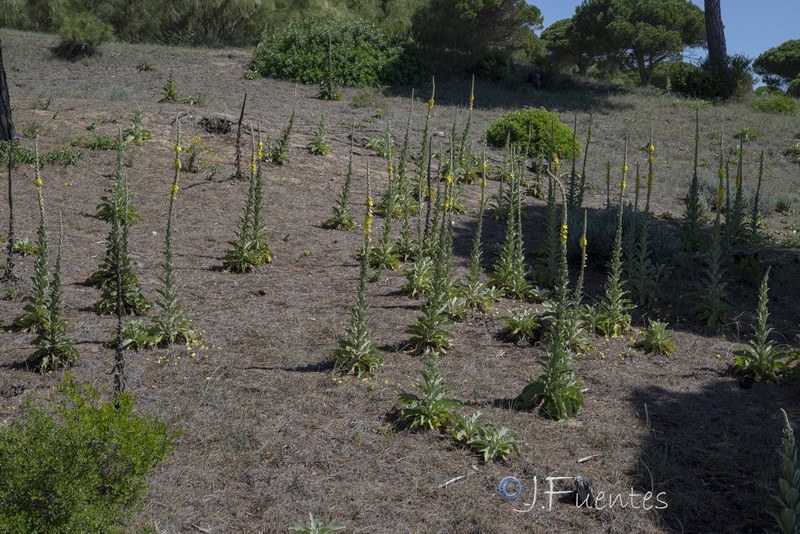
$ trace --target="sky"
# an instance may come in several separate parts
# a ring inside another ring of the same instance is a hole
[[[741,54],[753,59],[770,48],[775,47],[788,40],[800,38],[800,0],[721,0],[721,9],[728,51],[728,55]],[[582,3],[577,0],[526,0],[541,10],[545,27],[559,20],[572,17],[576,7]],[[694,51],[695,59],[702,60],[705,56],[705,51]],[[704,4],[703,0],[691,0],[702,9]]]

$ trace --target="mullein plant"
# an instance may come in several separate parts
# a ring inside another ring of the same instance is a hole
[[[582,169],[579,176],[575,176],[575,160],[573,156],[572,169],[570,175],[569,189],[567,196],[568,212],[575,213],[582,207],[586,188],[586,168],[588,159],[588,155],[591,142],[592,133],[593,115],[590,113],[587,135],[583,155]]]
[[[493,268],[493,276],[491,282],[493,286],[502,290],[507,297],[524,300],[531,292],[533,287],[529,280],[529,269],[524,254],[524,244],[521,220],[521,170],[517,169],[517,172],[511,172],[509,178],[509,189],[511,193],[511,212],[507,222],[505,239]]]
[[[703,235],[700,228],[700,223],[703,212],[703,208],[700,196],[700,190],[698,172],[698,160],[700,136],[699,133],[699,108],[696,111],[696,120],[693,173],[686,201],[686,205],[684,211],[684,219],[680,227],[678,236],[682,243],[685,250],[690,251],[696,251],[701,247],[704,241]]]
[[[262,151],[261,158],[262,161],[269,162],[278,165],[282,165],[288,162],[288,155],[289,143],[293,129],[296,113],[296,109],[293,107],[288,124],[284,130],[281,137],[274,145],[268,137],[268,146],[266,151]]]
[[[725,213],[725,222],[724,227],[725,233],[724,237],[727,245],[732,246],[742,245],[746,240],[746,225],[745,202],[743,196],[743,169],[744,147],[744,136],[741,136],[737,156],[737,167],[735,181],[735,194],[732,202]]]
[[[414,193],[420,204],[423,202],[423,198],[429,198],[431,194],[429,183],[429,176],[430,172],[429,165],[430,146],[429,131],[429,127],[430,119],[433,113],[433,109],[435,102],[435,79],[432,79],[432,87],[430,99],[427,103],[427,109],[424,122],[421,146],[416,160],[417,164],[415,189]]]
[[[410,215],[417,211],[417,205],[409,181],[407,164],[410,148],[410,132],[413,109],[413,89],[404,139],[397,162],[397,182],[401,200],[401,204],[395,207],[395,212],[399,212],[402,218],[400,234],[395,245],[395,249],[399,260],[404,261],[414,260],[414,253],[416,249],[416,244],[412,232]]]
[[[727,284],[724,280],[726,276],[723,258],[723,238],[721,224],[722,203],[725,196],[724,179],[725,172],[722,148],[720,150],[718,174],[719,178],[716,205],[716,214],[710,249],[706,256],[706,267],[703,279],[698,283],[699,289],[697,299],[690,310],[698,320],[705,321],[707,325],[712,328],[719,326],[724,322],[732,311],[727,302]]]
[[[352,374],[359,378],[375,375],[375,371],[383,362],[383,355],[372,341],[373,332],[369,329],[368,316],[369,307],[367,291],[367,283],[370,276],[368,254],[361,254],[358,295],[356,303],[351,310],[349,321],[344,337],[340,339],[332,355],[334,362],[334,373],[340,375]],[[367,210],[364,220],[364,250],[369,250],[372,232],[373,212],[372,199],[368,191],[366,204]]]
[[[334,81],[332,51],[332,43],[329,37],[328,50],[328,63],[322,78],[318,95],[320,99],[331,101],[340,101],[342,98],[340,93],[336,89]]]
[[[53,271],[46,303],[46,318],[32,344],[38,347],[27,359],[27,364],[43,373],[71,366],[78,358],[79,354],[75,346],[76,340],[68,338],[64,335],[67,325],[63,310],[61,279],[61,264],[63,244],[63,228],[60,224],[59,241],[59,246],[55,266]],[[41,190],[41,179],[36,179],[40,182],[36,188]]]
[[[779,455],[781,466],[781,476],[779,483],[780,495],[772,497],[777,503],[766,509],[767,513],[775,519],[781,534],[795,534],[800,532],[800,460],[793,430],[785,410],[781,409],[784,420],[784,426]]]
[[[617,208],[617,225],[614,246],[610,263],[610,270],[605,286],[604,294],[598,303],[597,316],[595,323],[598,331],[606,337],[619,337],[623,335],[631,328],[631,318],[628,312],[634,307],[628,299],[622,278],[623,268],[622,254],[623,226],[623,207],[624,191],[627,185],[626,178],[628,169],[627,160],[627,140],[626,138],[619,197]]]
[[[587,324],[586,318],[592,315],[593,309],[588,305],[582,304],[584,283],[588,257],[587,252],[587,213],[584,209],[582,232],[579,242],[581,263],[579,273],[567,313],[567,319],[563,324],[563,339],[568,349],[576,353],[587,353],[592,347],[586,328]],[[555,309],[555,303],[546,300],[545,305],[549,312]],[[551,336],[553,332],[547,332],[546,337]]]
[[[175,343],[190,343],[196,341],[199,337],[192,325],[192,321],[186,317],[177,288],[177,283],[173,257],[174,253],[173,242],[173,226],[175,201],[179,188],[180,171],[182,166],[180,155],[182,148],[180,144],[180,126],[178,125],[176,140],[174,163],[174,172],[170,192],[165,242],[164,276],[161,280],[164,285],[163,289],[158,291],[161,298],[156,301],[156,305],[161,311],[161,315],[153,318],[151,333],[153,345],[166,344],[171,348]]]
[[[404,331],[411,336],[407,344],[409,353],[424,354],[434,351],[441,353],[445,353],[452,348],[452,336],[444,327],[453,322],[447,314],[448,301],[451,295],[453,285],[450,269],[450,265],[452,250],[452,230],[449,218],[441,210],[437,210],[437,214],[441,214],[441,225],[437,224],[438,219],[434,219],[434,227],[431,232],[431,241],[436,240],[429,246],[433,264],[431,271],[431,288],[426,302],[421,308],[422,313],[414,324]]]
[[[648,158],[647,198],[644,211],[634,219],[638,224],[638,241],[630,255],[626,270],[627,274],[626,285],[637,305],[641,306],[651,302],[655,299],[658,288],[658,281],[663,269],[658,267],[650,256],[649,230],[650,222],[649,206],[653,179],[653,165],[655,148],[652,141],[652,132],[646,149]],[[639,173],[637,165],[637,189],[639,186]]]
[[[559,240],[561,249],[559,271],[555,289],[555,298],[552,315],[552,328],[545,340],[544,352],[540,359],[543,368],[542,373],[535,378],[529,376],[530,382],[519,395],[518,400],[519,406],[523,408],[539,407],[550,417],[557,420],[564,420],[576,414],[583,408],[584,396],[581,390],[583,384],[575,374],[571,364],[574,357],[569,347],[568,332],[573,300],[569,294],[569,278],[567,262],[567,242],[568,236],[567,209],[562,214]],[[560,182],[556,181],[561,192],[566,207],[566,195]]]
[[[480,180],[481,192],[478,221],[476,227],[469,264],[469,272],[465,280],[458,289],[458,294],[463,297],[468,305],[475,309],[486,311],[494,300],[498,299],[499,295],[497,290],[484,282],[484,270],[482,266],[482,233],[486,199],[485,193],[487,184],[486,178],[488,167],[486,160],[486,147],[485,142],[482,154],[482,160],[480,166],[481,176]]]
[[[40,219],[37,231],[37,245],[38,253],[36,259],[32,281],[33,290],[32,295],[28,298],[29,302],[24,308],[24,313],[13,321],[15,325],[31,332],[37,333],[42,331],[49,317],[49,311],[48,306],[50,291],[48,245],[43,195],[42,190],[42,181],[40,173],[38,150],[38,136],[34,144],[35,158],[35,178],[33,183],[36,188]]]
[[[550,165],[553,173],[548,173],[548,179],[545,240],[542,246],[538,251],[540,256],[538,261],[534,268],[533,275],[537,283],[548,288],[554,287],[558,276],[560,259],[559,224],[555,181],[559,166],[558,157],[554,156]]]
[[[350,209],[349,204],[350,200],[350,188],[352,183],[353,167],[353,135],[351,135],[348,164],[347,170],[344,179],[341,194],[337,203],[332,209],[332,217],[323,223],[323,227],[339,230],[349,230],[356,227],[355,219],[350,213]]]
[[[307,146],[308,151],[313,155],[318,155],[325,156],[331,152],[332,148],[326,139],[325,128],[325,117],[324,113],[321,113],[318,128],[314,136],[310,141]]]
[[[100,207],[101,212],[108,214],[108,218],[103,217],[110,225],[105,256],[98,269],[89,278],[89,282],[99,285],[101,296],[94,306],[97,313],[104,315],[115,313],[117,309],[118,291],[120,303],[120,312],[124,315],[141,315],[154,304],[142,294],[141,286],[133,270],[129,255],[129,227],[141,219],[130,201],[128,182],[123,168],[122,157],[125,150],[121,134],[117,143],[117,155],[113,184]]]
[[[759,160],[759,165],[758,178],[756,192],[754,197],[750,222],[750,242],[754,245],[759,242],[758,230],[760,222],[760,214],[759,209],[760,195],[763,177],[764,156],[764,152],[762,149]]]
[[[262,213],[263,207],[263,185],[262,168],[260,164],[263,148],[261,140],[256,140],[254,135],[254,144],[252,150],[249,189],[243,215],[240,220],[240,228],[236,233],[236,239],[228,242],[231,248],[227,249],[223,257],[223,265],[226,270],[239,273],[247,273],[273,260],[273,253],[267,242],[265,226]]]
[[[791,354],[785,348],[770,341],[769,337],[773,330],[768,323],[768,290],[769,268],[763,278],[760,285],[757,315],[757,323],[754,329],[755,337],[746,342],[747,348],[741,348],[734,351],[734,371],[739,374],[749,375],[757,381],[768,380],[777,382],[780,378],[779,373],[786,371],[788,367],[785,361]]]
[[[381,271],[385,269],[392,270],[398,270],[400,266],[392,239],[392,225],[395,202],[395,195],[390,193],[386,201],[383,231],[376,247],[371,247],[369,255],[369,263],[371,267]],[[394,168],[393,168],[391,157],[387,159],[387,171],[390,189],[395,188]]]

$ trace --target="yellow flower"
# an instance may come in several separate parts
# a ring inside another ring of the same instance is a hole
[[[176,159],[174,165],[176,169],[181,169],[182,167],[182,165],[180,159]]]
[[[568,234],[568,226],[564,223],[561,227],[561,243],[563,244],[567,242]]]
[[[620,184],[622,189],[624,190],[625,189],[627,184],[626,181],[627,180],[622,180]]]
[[[367,200],[367,204],[371,209],[373,206],[373,201],[371,197],[368,197]]]
[[[453,179],[451,174],[450,173],[446,173],[444,179],[445,177],[445,181],[449,184],[453,184]]]
[[[489,167],[488,163],[485,162],[485,161],[480,164],[480,170],[482,171],[486,171]]]
[[[37,188],[42,186],[42,182],[41,178],[38,177],[37,176],[33,182],[33,183]]]
[[[654,146],[653,144],[649,144],[647,147],[647,151],[649,152],[653,152],[654,150]]]
[[[391,175],[393,172],[393,167],[390,162],[387,167],[387,172]]]
[[[431,110],[434,105],[434,99],[431,98],[428,102],[428,110]]]
[[[654,158],[652,155],[648,157],[648,163],[652,163],[654,162]]]
[[[623,165],[621,168],[621,169],[623,172],[627,172],[628,171],[628,167],[627,165]]]
[[[365,216],[364,225],[364,230],[367,235],[370,235],[372,232],[371,226],[373,218],[372,217],[371,213],[369,213]]]
[[[724,187],[719,187],[718,190],[717,194],[717,198],[721,201],[724,197],[725,192],[724,191]]]
[[[178,153],[182,151],[182,147],[180,145],[176,145],[174,148],[174,150],[177,154]]]
[[[485,188],[487,185],[487,181],[484,177],[481,181],[481,187]]]
[[[177,184],[173,184],[171,188],[171,196],[174,197],[175,197],[179,189],[179,187]]]
[[[258,160],[262,159],[263,155],[263,143],[264,142],[260,141],[258,143],[258,148],[256,153],[256,157]]]
[[[582,248],[586,248],[587,244],[587,240],[585,237],[581,237],[579,241],[579,246]]]

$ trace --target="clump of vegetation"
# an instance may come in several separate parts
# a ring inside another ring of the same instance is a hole
[[[114,30],[112,25],[104,22],[88,11],[65,14],[57,32],[61,40],[55,50],[59,54],[70,58],[94,55],[101,44],[114,39]]]
[[[539,322],[541,314],[534,309],[525,307],[527,308],[515,309],[508,315],[501,316],[500,319],[504,324],[503,332],[512,340],[516,341],[525,340],[531,340],[535,339],[537,330],[541,326]]]
[[[335,524],[331,524],[324,526],[322,522],[311,513],[309,513],[309,526],[299,525],[295,525],[288,527],[288,530],[298,532],[302,534],[327,534],[345,529],[345,525]]]
[[[276,143],[272,143],[271,139],[267,138],[267,148],[261,154],[261,160],[278,165],[282,165],[288,162],[288,157],[289,143],[294,125],[296,111],[293,107],[293,109],[288,122],[280,138]]]
[[[226,270],[241,273],[249,272],[273,260],[273,253],[266,239],[265,225],[262,214],[263,204],[263,183],[261,161],[263,146],[259,139],[254,147],[251,159],[251,172],[249,189],[243,215],[240,220],[240,228],[236,233],[236,239],[227,243],[232,247],[227,249],[223,258],[223,265]]]
[[[580,153],[580,145],[576,142],[573,132],[568,126],[561,122],[558,114],[544,109],[523,108],[519,110],[504,114],[490,125],[486,132],[487,142],[496,147],[502,147],[506,144],[507,140],[514,145],[517,152],[524,156],[536,157],[542,154],[555,154],[564,159],[577,157]]]
[[[89,385],[77,384],[68,373],[64,383],[58,387],[58,398],[28,397],[24,402],[18,419],[0,427],[0,532],[57,532],[67,534],[79,534],[89,532],[119,533],[126,532],[125,521],[132,517],[147,488],[145,477],[171,453],[174,441],[179,433],[169,433],[163,422],[135,413],[133,396],[126,394],[116,396],[113,402],[100,401],[101,393]]]
[[[648,326],[642,330],[643,339],[640,345],[644,350],[658,353],[666,356],[670,358],[676,350],[674,333],[668,330],[666,323],[651,319]]]
[[[360,273],[357,301],[351,311],[349,323],[344,336],[333,351],[334,365],[334,372],[341,375],[353,373],[357,378],[374,375],[375,371],[383,362],[383,355],[372,341],[372,333],[369,328],[367,314],[369,310],[369,304],[367,298],[367,285],[369,274],[369,254],[364,252],[361,256]],[[367,204],[367,211],[364,224],[364,250],[368,251],[371,238],[372,210],[372,201],[368,195]]]
[[[768,287],[769,269],[763,277],[759,290],[758,315],[757,323],[754,328],[755,337],[746,342],[747,347],[735,350],[734,371],[740,374],[748,375],[757,380],[765,380],[778,381],[780,373],[788,368],[785,360],[790,356],[789,352],[768,339],[773,330],[768,324]]]
[[[310,141],[307,147],[309,151],[312,155],[319,155],[324,156],[328,154],[332,151],[332,148],[326,139],[325,130],[325,116],[323,112],[320,116],[320,120],[317,131],[314,136]]]
[[[454,419],[456,415],[451,409],[463,406],[462,402],[457,399],[448,397],[449,389],[443,382],[443,378],[438,369],[438,352],[432,351],[429,356],[425,370],[421,371],[423,381],[417,380],[414,386],[421,391],[421,395],[410,393],[402,393],[399,397],[398,402],[409,406],[400,410],[397,415],[397,422],[407,425],[411,429],[425,429],[436,430],[442,427],[447,427]]]
[[[777,503],[766,509],[767,513],[775,519],[782,534],[791,534],[800,531],[800,458],[798,458],[798,449],[792,428],[785,410],[781,409],[784,420],[784,427],[779,454],[781,469],[781,477],[779,481],[780,495],[772,497]]]
[[[355,228],[356,224],[354,218],[350,213],[349,202],[352,179],[353,169],[352,163],[353,159],[353,145],[351,140],[347,170],[343,182],[341,194],[337,203],[332,209],[332,217],[323,223],[324,227],[340,230],[348,230]]]
[[[266,77],[272,77],[307,84],[316,84],[327,78],[331,84],[360,87],[396,83],[410,83],[428,78],[431,71],[430,66],[413,54],[411,50],[393,44],[383,31],[363,21],[344,22],[327,19],[306,19],[292,24],[268,36],[256,48],[250,69]],[[332,56],[338,58],[327,75],[329,51]]]
[[[797,113],[797,103],[791,98],[786,96],[778,95],[775,96],[756,98],[752,101],[752,107],[757,111],[767,113],[794,115]]]

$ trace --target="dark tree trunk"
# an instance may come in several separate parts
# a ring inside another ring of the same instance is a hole
[[[706,28],[709,58],[711,63],[719,63],[724,62],[727,58],[727,50],[721,14],[720,0],[704,0]]]
[[[0,40],[0,140],[8,141],[12,141],[15,135],[13,123],[11,115],[11,111],[9,95],[2,55],[2,43]]]

